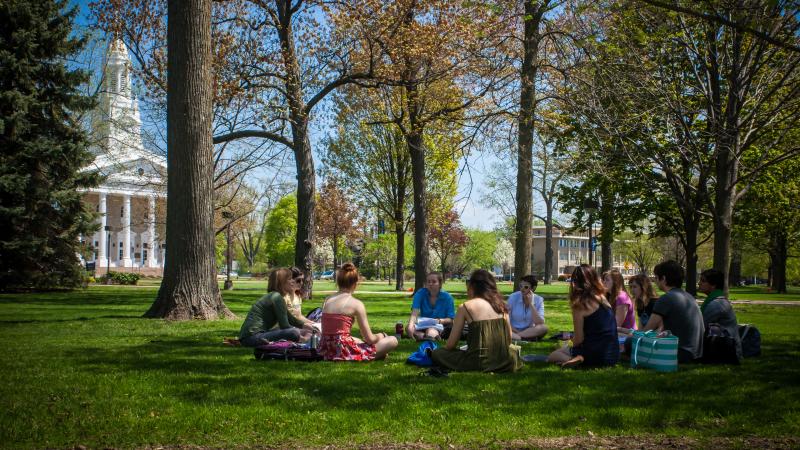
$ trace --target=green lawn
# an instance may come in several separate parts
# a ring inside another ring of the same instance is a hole
[[[529,365],[516,374],[454,373],[443,379],[421,377],[420,370],[403,362],[416,345],[406,339],[387,361],[364,364],[257,362],[249,349],[223,347],[222,338],[236,335],[241,321],[171,323],[140,318],[156,293],[155,287],[97,287],[70,293],[0,295],[0,336],[4,350],[0,355],[1,384],[0,446],[7,448],[124,447],[158,446],[253,447],[280,446],[284,447],[386,445],[499,447],[543,444],[535,439],[570,436],[698,439],[701,446],[710,446],[708,439],[737,439],[770,438],[761,444],[800,446],[800,341],[798,337],[799,307],[735,305],[740,321],[757,324],[763,333],[763,357],[748,360],[740,367],[683,366],[677,374],[663,374],[624,367],[585,371],[564,371],[549,365]],[[392,294],[363,294],[371,322],[376,329],[388,331],[409,312],[409,298]],[[264,282],[240,282],[235,291],[225,293],[225,302],[241,318],[264,289]],[[565,300],[547,300],[546,317],[552,330],[571,329]],[[525,344],[523,353],[547,353],[552,343]],[[566,293],[564,284],[539,288],[555,298]],[[321,293],[303,309],[320,305]],[[458,295],[460,283],[446,286]]]

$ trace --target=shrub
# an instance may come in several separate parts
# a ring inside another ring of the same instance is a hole
[[[106,279],[110,278],[111,282],[115,284],[124,285],[136,285],[140,279],[140,275],[137,273],[126,273],[110,271],[107,275]]]
[[[557,279],[559,280],[557,281],[566,281],[567,277],[568,276],[564,274],[560,274]]]

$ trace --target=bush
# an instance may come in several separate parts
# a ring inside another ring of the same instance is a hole
[[[140,275],[137,273],[126,273],[110,271],[105,278],[106,280],[110,278],[111,282],[115,284],[124,285],[136,285],[140,279]]]
[[[567,275],[563,274],[559,274],[557,279],[559,280],[557,281],[566,281],[567,277],[568,279]]]

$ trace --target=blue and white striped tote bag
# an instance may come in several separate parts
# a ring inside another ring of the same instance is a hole
[[[678,365],[678,337],[672,335],[661,337],[657,337],[657,333],[653,331],[642,332],[638,331],[634,331],[632,338],[631,355],[631,367],[635,368],[638,367],[650,368],[659,372],[673,372],[677,371]]]

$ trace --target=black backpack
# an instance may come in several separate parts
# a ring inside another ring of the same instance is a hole
[[[741,340],[742,352],[743,357],[756,357],[761,355],[761,335],[759,330],[754,325],[746,324],[740,324],[738,330],[739,335]]]
[[[277,341],[264,344],[254,348],[254,354],[255,358],[260,360],[309,361],[319,361],[324,358],[320,355],[317,349],[309,346],[288,341]]]
[[[740,360],[737,354],[735,337],[731,336],[728,330],[715,323],[711,323],[706,331],[704,338],[702,362],[708,364],[740,364]]]

